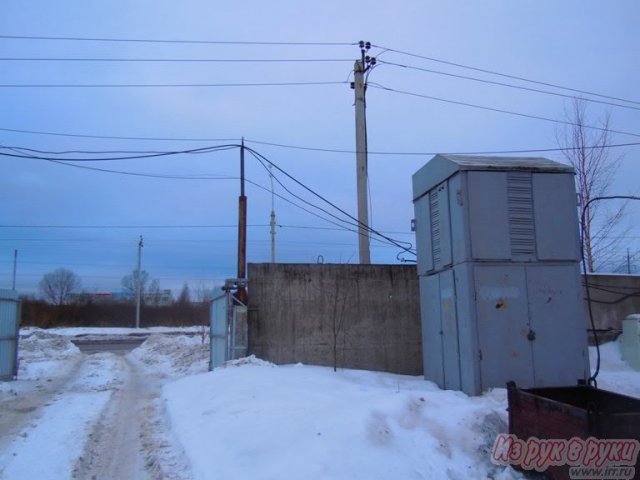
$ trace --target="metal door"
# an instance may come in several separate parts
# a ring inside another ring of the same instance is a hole
[[[504,387],[507,381],[514,381],[525,388],[534,386],[532,347],[528,337],[530,331],[528,317],[525,269],[521,266],[476,266],[474,269],[477,317],[478,339],[481,382],[481,390],[494,387]]]
[[[17,375],[18,361],[17,363],[18,345],[18,329],[20,313],[20,305],[17,292],[10,290],[0,290],[0,381],[5,381],[14,379]]]
[[[222,365],[227,360],[229,355],[228,348],[229,329],[228,314],[228,295],[224,294],[211,300],[210,309],[210,364],[209,369],[211,370]]]

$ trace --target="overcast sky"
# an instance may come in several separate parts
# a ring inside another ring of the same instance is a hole
[[[355,215],[355,154],[287,148],[268,144],[354,151],[353,91],[348,87],[360,40],[370,41],[379,64],[369,75],[367,114],[369,149],[373,152],[422,152],[418,155],[369,155],[372,226],[398,240],[413,242],[411,175],[437,152],[475,152],[555,148],[562,124],[441,101],[448,100],[562,121],[569,98],[477,82],[417,68],[572,95],[569,91],[465,68],[472,67],[622,99],[588,97],[635,108],[588,103],[588,113],[594,125],[609,111],[614,131],[613,143],[640,143],[640,5],[636,0],[598,1],[435,1],[429,0],[296,2],[292,1],[180,2],[162,0],[93,2],[4,0],[0,22],[0,145],[51,152],[172,151],[236,144],[245,136],[247,145],[349,213]],[[18,249],[17,290],[33,294],[43,274],[62,266],[77,272],[87,291],[112,291],[120,287],[120,279],[135,268],[138,237],[144,235],[143,267],[166,288],[179,289],[185,280],[195,289],[235,275],[239,149],[141,159],[60,164],[41,159],[0,156],[0,288],[11,288],[14,250]],[[300,208],[331,218],[294,197],[276,182],[274,192],[299,206],[276,196],[278,262],[357,262],[357,235]],[[270,258],[269,217],[272,197],[269,174],[252,155],[246,157],[249,211],[248,261],[267,262]],[[611,149],[612,155],[624,155],[611,194],[638,194],[640,173],[639,146]],[[620,263],[629,247],[633,255],[639,250],[638,209],[633,207],[625,220],[631,229],[619,241]],[[5,38],[9,36],[211,41],[224,43],[111,42]],[[47,154],[4,148],[0,153],[65,159],[127,156],[122,153]],[[399,248],[372,242],[372,261],[395,264]],[[341,213],[309,194],[277,171],[278,178],[295,194],[343,218]],[[255,83],[303,83],[299,85],[226,86],[192,86]],[[141,60],[235,60],[226,62],[145,62]],[[193,85],[180,87],[97,87],[103,85]],[[148,175],[152,177],[92,170],[77,166]],[[164,140],[94,138],[90,136],[172,139]],[[560,152],[550,152],[538,155],[561,161]],[[137,61],[91,61],[106,58]],[[56,88],[50,85],[94,85]],[[314,60],[277,62],[255,60]]]

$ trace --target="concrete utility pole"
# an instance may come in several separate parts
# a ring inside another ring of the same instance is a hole
[[[15,290],[16,286],[16,282],[17,264],[18,250],[14,248],[14,256],[13,273],[12,286],[12,290]]]
[[[370,264],[370,241],[368,199],[367,189],[368,185],[367,131],[366,126],[366,101],[365,97],[366,89],[364,74],[375,65],[375,58],[371,58],[365,55],[371,47],[370,42],[360,41],[361,59],[355,62],[354,69],[354,81],[351,85],[355,92],[356,151],[357,192],[359,249],[359,260],[361,264]]]
[[[271,239],[271,263],[275,263],[275,241],[276,229],[275,200],[273,182],[273,176],[271,170],[273,166],[269,165],[270,180],[271,184],[272,207],[270,217],[270,223],[271,231],[270,229]]]
[[[141,256],[143,244],[143,238],[141,234],[139,241],[137,252],[137,258],[136,281],[136,311],[135,328],[140,328],[140,318],[141,296],[142,292],[141,271]]]

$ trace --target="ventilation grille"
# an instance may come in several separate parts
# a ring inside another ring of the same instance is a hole
[[[440,206],[439,189],[436,189],[430,193],[430,207],[431,229],[431,237],[433,261],[434,268],[440,267],[442,260],[441,235],[441,217]]]
[[[508,215],[511,249],[511,256],[531,256],[535,255],[535,230],[532,185],[532,175],[528,172],[509,172],[507,175],[507,189]]]

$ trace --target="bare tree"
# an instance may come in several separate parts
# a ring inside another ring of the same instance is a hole
[[[149,304],[153,306],[157,306],[160,304],[162,293],[159,280],[154,278],[150,283],[147,292],[146,296]]]
[[[609,128],[610,114],[605,114],[598,124],[599,129],[590,128],[586,108],[586,102],[576,97],[571,107],[565,114],[570,124],[558,137],[558,142],[563,149],[563,154],[576,171],[576,186],[579,196],[580,214],[593,198],[607,196],[620,163],[622,157],[611,157],[609,147],[611,136]],[[619,227],[625,211],[625,204],[612,210],[600,202],[592,202],[585,210],[584,223],[581,227],[583,234],[583,253],[585,257],[588,272],[592,272],[611,260],[617,239],[613,237],[614,231]]]
[[[58,305],[62,305],[66,303],[71,293],[81,288],[81,279],[73,272],[64,268],[60,268],[52,272],[45,274],[39,284],[40,290],[45,299],[51,303]]]
[[[149,274],[145,270],[141,270],[139,276],[137,270],[134,270],[132,273],[122,278],[121,283],[126,295],[131,298],[136,298],[138,281],[140,282],[140,292],[143,297],[147,290],[147,286],[149,282]]]
[[[185,304],[190,303],[191,300],[190,295],[190,290],[189,286],[187,282],[185,282],[181,291],[178,298],[177,302],[180,304]]]

